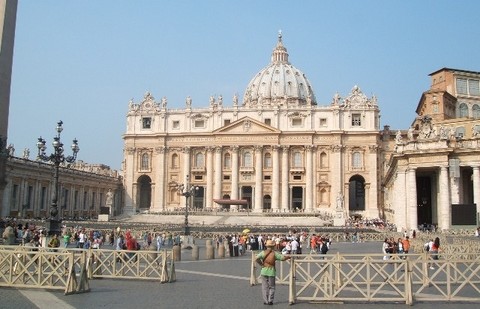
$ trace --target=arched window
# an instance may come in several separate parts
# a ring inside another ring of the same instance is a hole
[[[272,168],[272,157],[270,153],[265,153],[264,158],[264,168],[268,169]]]
[[[355,168],[361,168],[362,166],[362,157],[361,153],[357,151],[352,153],[352,167]]]
[[[468,108],[467,104],[463,103],[462,102],[459,106],[459,117],[461,118],[465,117],[468,117]]]
[[[231,167],[231,157],[230,153],[226,153],[224,156],[224,160],[223,165],[224,169],[230,169]]]
[[[197,153],[195,156],[195,167],[200,168],[204,167],[204,157],[203,153]]]
[[[149,155],[147,153],[143,153],[145,154],[142,154],[141,161],[141,169],[144,170],[149,170],[150,166],[149,165]]]
[[[252,167],[252,154],[248,151],[243,154],[243,166],[246,167]]]
[[[324,152],[323,151],[320,155],[320,167],[323,168],[327,168],[328,166],[328,158],[326,153]]]
[[[474,119],[480,119],[480,106],[478,104],[474,104],[472,108],[472,115]]]
[[[171,165],[173,169],[178,169],[179,167],[179,158],[177,154],[173,154],[171,158]]]
[[[296,150],[293,154],[293,167],[302,167],[302,156],[301,152],[297,151]]]

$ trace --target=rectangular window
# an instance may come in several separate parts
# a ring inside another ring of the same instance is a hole
[[[224,122],[224,126],[225,126],[231,123],[231,120],[229,119],[225,119]]]
[[[294,175],[293,178],[293,180],[300,181],[302,180],[302,176],[300,175]]]
[[[476,96],[480,95],[480,93],[479,80],[469,79],[468,81],[469,93],[470,95],[474,95]]]
[[[291,120],[292,126],[293,127],[301,127],[303,122],[303,119],[301,118],[294,118]]]
[[[230,175],[224,175],[223,178],[225,180],[230,180]]]
[[[195,175],[194,180],[198,181],[202,181],[203,180],[203,176],[201,175]]]
[[[142,118],[142,128],[145,129],[150,129],[151,127],[151,118],[149,117],[146,117]]]
[[[319,122],[320,127],[326,127],[327,125],[327,119],[325,118],[320,118],[320,124]]]
[[[173,120],[172,127],[174,129],[179,129],[180,127],[180,121],[176,120],[174,122]]]
[[[264,178],[264,180],[271,180],[271,176],[269,175],[265,175]]]
[[[205,126],[205,121],[203,120],[195,120],[194,123],[194,127],[197,128],[204,128]]]
[[[352,126],[355,127],[360,127],[361,125],[361,115],[359,114],[352,114]]]
[[[271,119],[270,118],[266,118],[264,121],[265,124],[270,125],[271,125]]]
[[[468,80],[459,78],[456,81],[456,85],[458,95],[459,94],[468,94],[467,91],[467,81]]]

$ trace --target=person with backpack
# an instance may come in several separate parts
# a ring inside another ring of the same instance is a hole
[[[282,255],[281,253],[274,250],[275,246],[275,242],[272,240],[267,240],[265,244],[267,248],[259,253],[256,257],[256,262],[261,266],[262,288],[262,294],[265,305],[273,305],[274,296],[275,292],[275,286],[276,270],[275,265],[277,260],[284,261],[290,259],[291,257],[286,255]]]

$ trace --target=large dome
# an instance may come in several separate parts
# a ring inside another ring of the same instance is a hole
[[[254,107],[258,105],[317,105],[314,93],[310,83],[306,77],[305,74],[289,63],[287,50],[283,45],[281,31],[278,37],[278,42],[272,53],[271,63],[254,76],[247,86],[242,104],[247,107]]]

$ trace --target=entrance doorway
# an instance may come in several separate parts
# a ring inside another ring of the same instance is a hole
[[[243,200],[248,200],[247,205],[241,205],[241,208],[244,209],[251,210],[252,200],[252,190],[253,192],[252,186],[243,186],[241,189],[241,196]]]
[[[292,187],[292,204],[291,211],[297,212],[298,211],[302,211],[303,207],[303,187]]]
[[[365,211],[365,179],[359,175],[355,175],[350,178],[349,183],[349,211]]]
[[[143,175],[138,178],[137,184],[138,188],[138,202],[137,204],[139,209],[149,209],[151,205],[151,179],[149,176]]]

